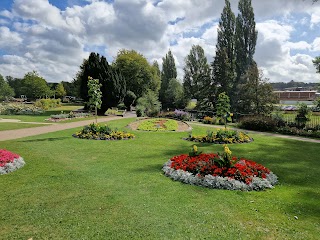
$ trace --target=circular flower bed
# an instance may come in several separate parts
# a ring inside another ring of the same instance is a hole
[[[277,176],[274,174],[267,168],[253,161],[242,158],[238,159],[237,157],[231,155],[229,148],[225,145],[223,154],[215,153],[206,154],[198,152],[195,144],[191,153],[175,156],[165,163],[162,169],[166,175],[174,180],[189,184],[202,186],[210,188],[250,191],[254,190],[258,191],[268,188],[272,188],[277,182]]]
[[[72,135],[73,137],[78,138],[84,139],[101,140],[123,140],[132,139],[135,137],[134,134],[124,132],[116,130],[112,130],[109,126],[105,125],[101,125],[93,123],[92,124],[84,126],[82,130]]]
[[[142,121],[139,125],[137,129],[137,130],[150,131],[177,131],[178,127],[178,125],[177,120],[156,118],[157,119],[150,119]]]
[[[22,157],[21,157],[17,154],[16,154],[4,149],[0,149],[0,175],[9,173],[14,171],[24,166],[25,163]]]
[[[208,143],[222,144],[241,143],[248,143],[253,141],[253,138],[251,138],[245,133],[240,131],[234,130],[222,129],[218,129],[217,132],[209,131],[208,130],[207,135],[203,135],[195,136],[191,134],[186,138],[185,139],[185,140],[197,142]]]

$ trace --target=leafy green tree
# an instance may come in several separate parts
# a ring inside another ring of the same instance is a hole
[[[137,116],[147,116],[152,117],[156,116],[159,112],[161,107],[161,103],[159,102],[157,94],[149,89],[146,93],[144,93],[142,97],[140,97],[137,101],[137,107],[136,105],[137,112]]]
[[[225,6],[221,15],[221,18],[219,22],[218,34],[218,38],[216,46],[216,55],[212,64],[214,82],[218,89],[217,88],[218,93],[225,92],[228,96],[232,96],[231,92],[233,88],[235,75],[235,54],[234,50],[235,38],[235,16],[231,9],[231,6],[229,0],[225,0]]]
[[[5,76],[6,80],[9,85],[14,91],[15,95],[13,96],[18,97],[20,97],[20,95],[25,95],[24,91],[23,93],[22,91],[23,79],[18,78],[14,78],[11,76]]]
[[[307,121],[310,121],[310,116],[309,116],[311,111],[308,107],[307,104],[303,103],[299,103],[298,105],[297,114],[295,118],[295,121],[297,125],[297,127],[301,129],[305,127]]]
[[[166,97],[166,104],[168,108],[183,108],[185,104],[184,103],[184,93],[182,84],[176,79],[170,79],[168,87],[165,93]]]
[[[203,99],[212,97],[213,93],[214,93],[213,84],[211,84],[211,78],[210,67],[205,56],[203,48],[199,45],[193,45],[188,56],[185,58],[184,75],[184,79],[183,84],[185,95],[191,98],[196,98],[200,103]]]
[[[151,67],[152,76],[153,81],[151,82],[150,89],[157,93],[160,91],[161,83],[161,71],[160,73],[159,65],[157,61],[154,61]]]
[[[14,96],[14,92],[13,88],[11,88],[9,84],[5,80],[1,74],[0,75],[0,100],[6,100],[7,98],[12,97]]]
[[[119,51],[116,58],[114,62],[114,66],[121,72],[123,76],[126,81],[126,86],[128,91],[133,91],[138,98],[142,96],[144,92],[145,92],[149,89],[155,92],[159,91],[159,86],[160,78],[156,77],[155,73],[145,57],[141,54],[133,50],[126,50],[124,49]]]
[[[88,91],[89,101],[89,105],[95,109],[95,114],[96,124],[97,122],[97,110],[101,108],[102,100],[101,101],[102,93],[100,89],[101,85],[99,82],[99,79],[93,79],[92,77],[88,77]]]
[[[73,83],[75,86],[79,86],[79,95],[85,102],[89,102],[88,89],[88,78],[89,76],[95,79],[100,79],[101,86],[101,90],[103,94],[102,99],[102,104],[99,113],[104,113],[108,108],[117,106],[121,102],[122,102],[126,93],[126,82],[123,76],[118,69],[109,65],[105,57],[98,54],[92,52],[89,57],[89,58],[84,60],[82,65],[80,66],[80,70],[77,75]]]
[[[162,58],[163,62],[162,62],[161,81],[161,86],[159,94],[159,98],[162,103],[162,107],[165,108],[167,108],[166,94],[165,94],[168,89],[169,83],[171,79],[176,79],[177,77],[177,71],[174,58],[172,54],[171,50],[169,50],[165,57]]]
[[[21,88],[24,93],[23,95],[25,95],[29,98],[31,99],[42,98],[47,97],[52,95],[52,93],[45,79],[40,76],[36,71],[32,71],[34,72],[30,72],[26,73],[22,82],[22,86]]]
[[[269,115],[273,109],[273,105],[276,101],[276,97],[273,91],[272,85],[268,83],[268,79],[264,78],[262,71],[259,71],[256,64],[253,64],[247,71],[243,77],[246,78],[245,83],[239,85],[240,91],[243,93],[241,97],[241,101],[239,101],[239,106],[242,110],[243,113],[252,113],[258,115]]]
[[[230,100],[228,96],[225,92],[223,92],[218,95],[218,98],[216,106],[216,112],[217,116],[220,120],[221,121],[225,124],[225,129],[227,126],[227,121],[231,121],[230,104]]]
[[[320,73],[320,56],[316,57],[313,61],[314,66],[316,67],[317,73]]]
[[[55,93],[56,97],[61,98],[65,96],[66,96],[66,91],[64,87],[63,83],[59,83],[59,85],[58,83],[55,89]]]

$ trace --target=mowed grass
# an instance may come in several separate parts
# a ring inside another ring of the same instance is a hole
[[[210,189],[188,185],[173,181],[162,174],[161,167],[170,157],[183,153],[188,153],[193,143],[183,140],[187,133],[162,132],[158,133],[127,130],[136,135],[136,139],[123,141],[100,141],[76,139],[70,136],[78,129],[69,130],[10,141],[1,142],[1,147],[20,154],[26,160],[26,165],[18,171],[5,175],[1,175],[0,216],[1,223],[0,239],[181,239],[318,239],[320,230],[320,171],[319,164],[320,144],[309,143],[251,134],[255,141],[248,144],[228,145],[235,155],[255,160],[271,169],[279,178],[280,184],[274,189],[261,192],[247,192]],[[199,150],[205,152],[222,151],[222,145],[198,144]],[[110,122],[111,126],[122,130],[132,119],[124,119]],[[206,133],[206,128],[194,125],[193,133]]]
[[[63,106],[59,107],[45,111],[45,112],[39,115],[0,115],[0,118],[5,119],[17,119],[23,122],[29,122],[50,123],[56,123],[61,124],[70,122],[74,122],[86,120],[94,119],[94,117],[82,118],[78,118],[70,120],[66,120],[57,122],[46,121],[46,119],[50,118],[51,115],[60,114],[61,114],[61,112],[65,113],[69,113],[71,111],[76,110],[80,108],[82,108],[82,106],[76,105],[61,105]],[[19,129],[13,127],[14,128],[6,129],[4,130],[8,130]],[[38,125],[29,125],[29,127],[35,127]],[[0,125],[2,124],[1,122]],[[18,127],[21,128],[23,127]]]
[[[34,127],[45,126],[42,124],[35,124],[21,123],[5,122],[0,122],[0,131],[8,130],[12,130],[26,128],[30,128]]]

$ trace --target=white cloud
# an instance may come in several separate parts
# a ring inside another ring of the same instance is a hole
[[[224,1],[218,0],[205,0],[201,1],[189,0],[162,1],[148,0],[117,0],[112,3],[106,1],[90,0],[84,5],[75,5],[79,0],[68,0],[68,8],[60,9],[53,5],[54,1],[44,0],[15,0],[12,9],[7,9],[0,12],[0,44],[0,48],[6,55],[0,57],[0,64],[1,74],[20,77],[29,71],[36,70],[49,81],[72,80],[81,65],[83,58],[87,57],[90,51],[98,51],[106,56],[110,61],[123,48],[136,50],[144,55],[149,61],[158,60],[161,66],[162,59],[170,48],[176,60],[179,79],[183,78],[184,58],[188,55],[192,45],[198,44],[203,47],[209,62],[213,60],[217,38],[217,27],[219,18],[224,5]],[[312,31],[319,31],[320,14],[320,4],[313,5],[309,2],[300,0],[284,1],[272,0],[266,1],[252,0],[257,24],[258,36],[255,58],[261,68],[265,69],[265,75],[273,81],[287,81],[298,78],[303,81],[310,81],[315,79],[316,74],[311,62],[315,52],[320,50],[320,38],[313,37]],[[237,6],[238,0],[230,0],[233,11],[237,13]],[[294,15],[303,13],[303,18],[298,18]]]
[[[17,46],[22,43],[23,40],[22,39],[18,33],[10,31],[11,30],[7,27],[0,27],[0,36],[1,36],[0,40],[0,44],[1,48],[12,48]]]

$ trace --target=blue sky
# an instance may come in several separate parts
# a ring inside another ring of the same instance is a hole
[[[133,49],[143,54],[150,63],[157,59],[161,67],[163,57],[170,48],[175,58],[178,71],[178,77],[182,82],[183,74],[184,60],[193,45],[199,44],[204,48],[208,61],[212,63],[215,53],[215,47],[217,39],[217,26],[224,4],[223,0],[202,0],[198,1],[188,0],[104,0],[0,0],[0,73],[4,76],[23,77],[27,72],[35,70],[49,82],[72,81],[84,59],[93,51],[98,52],[106,57],[111,63],[120,49]],[[270,0],[266,1],[252,0],[258,32],[258,40],[254,57],[260,68],[271,82],[283,81],[287,82],[291,80],[309,82],[319,82],[320,76],[316,71],[312,63],[315,56],[320,56],[320,2],[312,4],[310,0],[294,0],[286,1]],[[237,15],[237,8],[238,0],[230,0],[232,8]]]

